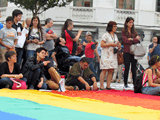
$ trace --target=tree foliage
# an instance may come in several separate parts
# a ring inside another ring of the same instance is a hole
[[[50,8],[52,8],[56,6],[64,6],[72,1],[73,0],[7,0],[10,2],[14,3],[16,6],[21,7],[24,9],[31,10],[33,14],[33,16],[38,15],[36,14],[40,14]]]

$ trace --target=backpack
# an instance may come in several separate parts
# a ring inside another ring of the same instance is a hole
[[[134,93],[142,93],[142,90],[141,90],[144,85],[149,81],[147,80],[142,86],[143,74],[144,76],[144,71],[142,71],[142,73],[137,76],[135,80],[134,87]],[[150,67],[146,69],[144,70],[146,70],[150,68]],[[152,70],[153,72],[153,69]]]

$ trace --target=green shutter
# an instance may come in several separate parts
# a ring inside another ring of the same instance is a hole
[[[93,0],[90,0],[90,7],[93,7]]]

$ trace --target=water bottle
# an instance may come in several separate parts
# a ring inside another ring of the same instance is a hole
[[[63,92],[66,91],[65,86],[65,76],[63,75],[61,75],[61,78],[59,82],[59,90],[57,90]]]

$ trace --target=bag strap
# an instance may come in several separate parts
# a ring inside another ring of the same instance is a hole
[[[17,82],[14,78],[10,78],[11,80],[12,81],[17,84],[16,88],[20,88],[22,86],[20,82]]]

